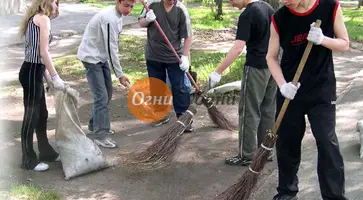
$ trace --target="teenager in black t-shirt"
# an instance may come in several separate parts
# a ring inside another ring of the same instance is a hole
[[[239,57],[245,46],[247,47],[246,61],[243,73],[241,89],[241,98],[239,104],[239,151],[238,155],[226,159],[226,164],[235,165],[249,165],[252,161],[252,157],[254,152],[263,140],[267,130],[273,126],[275,114],[275,99],[277,87],[275,82],[267,66],[266,57],[268,46],[271,17],[274,11],[270,5],[263,1],[247,0],[231,0],[230,3],[239,9],[246,8],[239,16],[236,38],[234,45],[215,71],[211,73],[209,81],[212,88],[220,81],[222,72],[234,62]]]
[[[332,51],[347,51],[349,47],[349,40],[346,28],[343,21],[342,11],[338,1],[334,0],[282,0],[285,6],[279,9],[272,17],[271,33],[267,58],[267,62],[270,70],[280,89],[277,95],[277,115],[286,97],[291,100],[278,131],[278,139],[276,144],[279,174],[279,181],[277,189],[278,194],[272,199],[277,200],[295,200],[298,192],[298,179],[297,175],[301,157],[301,144],[306,127],[304,115],[307,115],[317,144],[318,156],[318,175],[322,199],[327,200],[346,200],[344,184],[345,180],[344,171],[344,165],[335,130],[336,82],[335,78]],[[307,44],[309,40],[314,43],[297,86],[291,83]],[[280,65],[277,60],[280,46],[284,52]],[[323,21],[320,28],[314,27],[316,19]]]

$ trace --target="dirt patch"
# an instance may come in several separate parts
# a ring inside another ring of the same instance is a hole
[[[194,34],[193,39],[205,41],[221,42],[230,41],[234,41],[235,39],[235,37],[236,29],[224,29],[222,30],[196,30]]]

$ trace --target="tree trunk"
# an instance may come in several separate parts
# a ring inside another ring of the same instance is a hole
[[[25,0],[0,0],[0,16],[9,15],[15,14],[22,10],[25,6]]]
[[[358,0],[358,10],[363,4],[363,0]]]
[[[263,0],[266,2],[271,5],[272,8],[276,11],[280,6],[279,0]]]
[[[222,19],[223,12],[222,8],[223,2],[223,0],[216,0],[217,8],[216,18],[215,16],[216,20],[222,20],[223,18]]]

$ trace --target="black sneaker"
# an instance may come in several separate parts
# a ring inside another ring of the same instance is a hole
[[[297,200],[299,199],[295,196],[283,195],[277,195],[275,196],[274,196],[272,200]]]
[[[239,155],[236,156],[227,158],[226,157],[225,163],[229,165],[240,166],[246,166],[251,164],[252,163],[252,159],[247,159],[243,158]]]
[[[169,122],[169,117],[165,117],[165,118],[156,122],[152,123],[152,125],[153,127],[157,127],[167,123]]]

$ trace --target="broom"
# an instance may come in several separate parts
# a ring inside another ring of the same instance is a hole
[[[203,104],[207,107],[208,113],[214,124],[215,124],[219,127],[225,129],[232,130],[232,131],[237,129],[238,128],[226,118],[223,114],[223,113],[218,110],[215,104],[212,100],[213,99],[206,97],[208,96],[203,95],[203,92],[199,89],[190,73],[187,71],[186,73],[188,77],[195,89],[195,94],[201,97],[201,100]],[[183,63],[182,62],[180,58],[174,48],[161,28],[157,20],[154,20],[154,23],[162,36],[172,52],[173,52],[174,56],[177,58],[179,63]],[[145,3],[144,0],[140,0],[146,10],[149,11],[149,9]]]
[[[168,165],[172,159],[175,151],[179,144],[181,136],[186,128],[192,121],[193,116],[196,114],[196,110],[193,106],[189,106],[188,110],[178,118],[178,120],[171,126],[167,130],[167,131],[156,140],[147,148],[143,151],[135,153],[131,153],[125,157],[124,162],[124,166],[129,168],[133,171],[143,171],[154,170],[162,168]]]
[[[222,200],[247,200],[251,194],[253,189],[256,185],[258,180],[258,176],[263,169],[266,163],[269,156],[270,151],[272,151],[275,143],[277,139],[277,132],[290,100],[286,98],[281,109],[277,119],[273,127],[272,131],[268,129],[268,134],[266,134],[264,141],[261,146],[257,151],[254,156],[253,161],[249,168],[239,180],[239,181],[231,186],[226,190],[217,196],[215,199]],[[299,79],[303,69],[312,47],[312,42],[308,42],[304,52],[303,56],[293,79],[293,84],[296,85]],[[321,21],[317,19],[315,26],[320,28]]]

